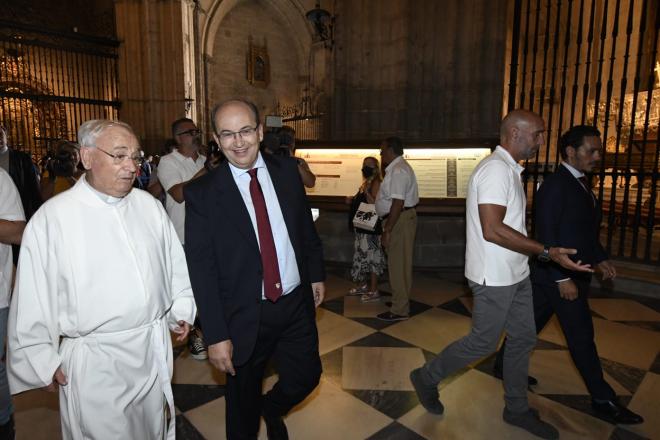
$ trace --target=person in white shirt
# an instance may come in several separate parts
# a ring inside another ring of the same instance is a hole
[[[420,402],[431,413],[442,414],[445,409],[439,400],[438,383],[471,363],[494,352],[503,331],[507,332],[509,340],[504,357],[505,408],[503,414],[504,421],[546,439],[558,438],[558,431],[551,425],[541,420],[536,410],[529,407],[527,396],[527,376],[530,354],[536,343],[531,284],[529,277],[528,255],[538,255],[539,259],[555,261],[562,266],[577,271],[592,271],[591,266],[573,262],[569,257],[576,250],[557,247],[548,247],[527,237],[525,218],[526,200],[520,173],[525,169],[517,162],[533,157],[544,143],[545,125],[543,119],[534,113],[523,110],[514,110],[503,119],[500,131],[501,143],[491,155],[481,161],[469,178],[466,205],[466,256],[465,275],[474,296],[472,328],[469,334],[446,347],[439,355],[411,373],[410,377]]]
[[[7,172],[0,168],[0,345],[3,354],[5,350],[5,344],[10,295],[12,285],[13,271],[12,246],[20,244],[25,224],[25,217],[19,193],[10,176]],[[0,359],[0,439],[14,438],[13,408],[8,383],[5,362]]]
[[[377,318],[386,321],[396,321],[408,319],[409,315],[409,301],[412,282],[412,265],[413,249],[417,224],[417,216],[415,208],[419,201],[418,188],[415,174],[412,168],[403,157],[403,143],[398,137],[391,137],[384,140],[381,146],[381,153],[382,163],[386,165],[384,178],[379,190],[375,203],[376,212],[383,220],[383,231],[381,239],[382,245],[387,250],[389,279],[392,290],[392,305],[390,311],[379,314]]]
[[[37,388],[58,389],[63,439],[174,439],[175,411],[170,383],[173,361],[170,330],[178,334],[177,340],[185,339],[196,312],[184,252],[172,224],[160,203],[147,193],[132,187],[140,160],[138,140],[129,125],[117,121],[91,120],[82,124],[78,134],[85,173],[72,188],[50,199],[36,212],[25,229],[9,314],[7,363],[10,389],[13,394]],[[167,408],[170,416],[169,427],[166,416]]]
[[[573,247],[578,251],[574,258],[590,264],[601,273],[604,280],[616,277],[616,267],[609,261],[607,251],[600,243],[601,205],[591,190],[587,173],[591,173],[601,160],[602,144],[600,132],[594,126],[578,125],[572,127],[559,138],[559,148],[562,160],[555,173],[546,177],[535,196],[535,231],[537,240],[550,245],[560,243]],[[625,407],[618,399],[615,390],[606,382],[594,339],[594,326],[588,300],[592,278],[592,274],[569,271],[550,262],[544,263],[539,262],[534,267],[530,276],[533,288],[534,318],[538,334],[555,314],[561,327],[572,359],[592,398],[592,408],[598,417],[613,424],[634,424],[643,423],[643,418]],[[502,378],[503,358],[507,344],[503,343],[496,358],[494,376]],[[537,381],[530,376],[528,382],[532,384]]]
[[[170,153],[161,158],[158,167],[158,178],[166,193],[166,210],[174,225],[181,243],[185,244],[184,234],[185,214],[185,202],[183,194],[183,187],[189,182],[206,173],[204,166],[206,158],[201,152],[201,133],[193,121],[187,118],[182,118],[172,123],[172,135],[178,146]]]
[[[182,118],[173,122],[171,127],[173,139],[176,143],[176,148],[170,153],[161,158],[158,166],[157,177],[166,194],[165,206],[168,214],[173,223],[181,244],[185,246],[185,203],[183,190],[184,186],[198,177],[205,174],[209,170],[205,168],[206,158],[201,152],[201,133],[193,121],[187,118]],[[204,360],[208,358],[206,346],[198,330],[200,326],[197,319],[194,327],[191,331],[188,342],[189,351],[192,357],[197,360]]]

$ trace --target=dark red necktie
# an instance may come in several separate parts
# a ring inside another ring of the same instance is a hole
[[[578,179],[587,192],[588,192],[592,199],[592,201],[595,207],[596,202],[596,200],[595,196],[591,190],[590,187],[589,182],[586,176],[582,176],[578,177]]]
[[[263,271],[264,292],[266,298],[272,302],[276,302],[278,298],[282,295],[282,287],[276,250],[266,205],[262,190],[257,178],[257,168],[248,171],[251,178],[250,187],[250,193],[255,211]]]

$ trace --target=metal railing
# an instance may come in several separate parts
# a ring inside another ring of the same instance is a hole
[[[659,170],[660,138],[658,131],[660,111],[660,65],[658,61],[658,42],[660,23],[660,7],[655,0],[514,0],[513,23],[507,109],[524,108],[540,114],[547,124],[546,145],[527,165],[526,184],[528,199],[533,209],[535,193],[544,176],[553,170],[559,162],[558,137],[567,129],[576,124],[592,124],[601,130],[605,150],[604,158],[599,169],[593,173],[594,190],[603,207],[604,217],[602,239],[611,256],[660,265],[660,229]]]
[[[119,44],[116,40],[40,29],[11,22],[0,21],[0,122],[7,129],[9,145],[37,156],[45,154],[52,142],[58,139],[76,140],[77,127],[85,120],[97,118],[116,118],[119,106],[117,80],[117,49]]]

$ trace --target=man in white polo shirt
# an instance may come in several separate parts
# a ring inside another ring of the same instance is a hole
[[[19,193],[10,176],[7,172],[0,168],[0,343],[1,353],[4,355],[9,303],[13,272],[12,245],[20,244],[25,223],[25,218]],[[14,438],[13,410],[4,360],[0,360],[0,438]]]
[[[408,319],[409,315],[409,301],[412,282],[412,263],[414,242],[417,224],[417,216],[415,208],[419,201],[416,177],[412,168],[403,157],[404,150],[402,140],[396,137],[389,137],[382,142],[380,151],[382,162],[386,167],[384,180],[381,184],[375,203],[376,212],[383,220],[383,231],[381,242],[387,251],[389,280],[392,290],[392,303],[391,310],[377,315],[378,319],[386,321],[398,321]]]
[[[503,414],[504,421],[545,439],[558,439],[558,431],[551,425],[539,419],[538,411],[529,407],[527,396],[527,377],[530,354],[536,343],[531,284],[529,278],[528,256],[534,255],[543,260],[553,260],[564,267],[579,271],[592,271],[589,266],[574,262],[568,257],[576,250],[556,247],[549,248],[527,237],[525,218],[526,198],[520,175],[524,168],[517,162],[533,157],[544,143],[544,120],[534,113],[522,110],[513,110],[503,119],[500,131],[501,145],[477,166],[469,180],[466,204],[466,261],[465,274],[474,297],[471,333],[448,346],[437,356],[422,367],[412,371],[410,377],[422,405],[431,413],[442,414],[444,408],[439,400],[438,383],[450,375],[477,360],[494,352],[503,331],[507,333],[509,339],[504,357],[505,408]]]
[[[174,226],[181,244],[184,244],[185,204],[183,188],[189,182],[206,173],[205,165],[206,157],[200,153],[201,142],[200,131],[192,120],[187,118],[181,118],[172,123],[172,136],[177,145],[173,151],[161,158],[158,168],[158,179],[166,193],[166,210]],[[190,331],[188,345],[192,357],[197,360],[204,360],[208,357],[205,345],[197,329],[199,325],[196,319],[195,328]]]

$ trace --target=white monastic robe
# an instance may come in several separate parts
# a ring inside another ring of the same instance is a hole
[[[174,411],[171,385],[172,349],[168,327],[175,328],[179,319],[193,323],[196,311],[183,250],[172,224],[160,202],[144,191],[135,189],[115,203],[107,203],[82,177],[73,188],[49,200],[32,218],[24,232],[8,326],[8,375],[12,394],[49,385],[59,365],[69,382],[60,388],[60,410],[64,439],[151,439],[174,438]],[[164,408],[167,403],[172,419],[167,429]]]

